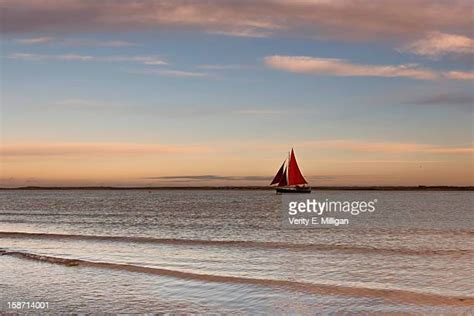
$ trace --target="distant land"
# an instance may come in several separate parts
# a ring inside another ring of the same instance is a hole
[[[64,187],[30,186],[23,186],[25,187],[0,188],[0,190],[274,190],[274,187],[264,186],[191,186],[183,187],[177,186],[141,187],[125,187],[103,186],[78,186]],[[363,190],[386,191],[474,191],[474,186],[326,186],[316,187],[312,186],[313,191],[324,190]]]

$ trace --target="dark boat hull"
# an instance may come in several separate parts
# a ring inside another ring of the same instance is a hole
[[[277,187],[276,190],[277,193],[311,193],[311,187]]]

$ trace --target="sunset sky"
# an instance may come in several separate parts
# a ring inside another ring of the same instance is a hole
[[[474,26],[472,1],[433,1],[419,0],[381,1],[279,0],[257,1],[165,1],[1,0],[1,153],[0,186],[49,185],[154,185],[266,185],[293,146],[302,171],[312,186],[345,185],[474,185],[473,111],[474,89]]]

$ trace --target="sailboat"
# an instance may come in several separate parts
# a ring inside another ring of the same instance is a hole
[[[292,148],[289,157],[283,163],[272,181],[270,185],[276,185],[276,193],[311,193],[311,188],[306,180],[302,174],[298,166],[293,149]]]

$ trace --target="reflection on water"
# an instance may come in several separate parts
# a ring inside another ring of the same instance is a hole
[[[180,310],[184,313],[225,313],[234,312],[309,313],[316,310],[331,312],[430,312],[453,313],[471,311],[473,307],[465,304],[457,306],[422,300],[414,305],[382,295],[359,295],[337,290],[347,288],[406,292],[415,295],[434,295],[472,299],[474,295],[470,274],[474,269],[474,231],[472,227],[472,210],[473,194],[469,192],[410,192],[338,191],[319,193],[334,199],[380,200],[376,216],[371,217],[366,229],[336,229],[290,230],[281,228],[280,208],[281,199],[271,192],[253,191],[2,191],[0,195],[0,232],[45,233],[38,235],[0,233],[0,249],[45,255],[53,257],[138,266],[188,273],[192,275],[206,275],[270,281],[259,284],[252,282],[208,282],[201,280],[82,266],[67,267],[32,261],[4,255],[0,257],[1,278],[0,285],[2,304],[9,300],[25,298],[38,300],[48,292],[42,299],[52,302],[56,311],[136,312]],[[309,285],[335,287],[332,293],[285,288],[270,284],[273,280]],[[410,224],[420,220],[419,228],[406,227],[404,223],[409,215]],[[103,236],[122,236],[118,238],[103,238]]]

